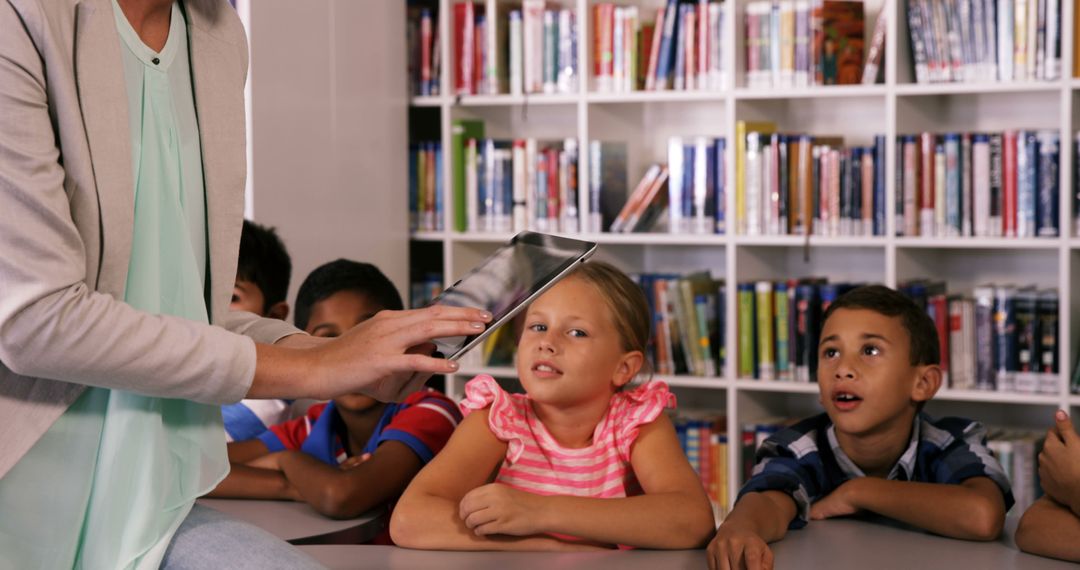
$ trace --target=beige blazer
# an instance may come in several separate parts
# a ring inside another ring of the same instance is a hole
[[[0,0],[0,478],[18,461],[88,385],[211,403],[239,401],[249,389],[255,370],[255,341],[272,342],[297,331],[284,323],[227,311],[237,264],[246,170],[243,90],[247,71],[247,43],[239,18],[225,0],[185,0],[196,109],[200,127],[207,199],[212,326],[139,312],[122,302],[132,240],[134,197],[128,110],[120,47],[110,0]]]

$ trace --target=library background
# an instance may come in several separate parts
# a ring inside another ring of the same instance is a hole
[[[688,454],[722,517],[752,465],[753,447],[783,423],[820,412],[814,380],[816,336],[823,307],[854,284],[881,283],[908,293],[929,312],[938,327],[947,382],[925,411],[934,416],[957,415],[978,419],[990,429],[991,446],[1012,478],[1020,512],[1039,494],[1035,462],[1040,440],[1057,407],[1080,414],[1076,383],[1080,313],[1070,285],[1080,273],[1079,197],[1074,164],[1080,106],[1073,3],[1066,0],[631,0],[617,2],[585,0],[409,0],[404,25],[408,28],[410,281],[412,305],[421,305],[519,231],[527,229],[579,237],[601,244],[598,255],[637,277],[654,311],[653,377],[670,384],[678,397],[677,425]],[[446,379],[446,392],[459,398],[464,381],[482,372],[514,387],[513,347],[507,332],[465,358],[461,372]]]

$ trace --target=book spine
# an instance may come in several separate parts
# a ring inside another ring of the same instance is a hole
[[[756,298],[757,340],[758,380],[775,380],[774,339],[773,309],[774,305],[772,283],[768,281],[760,281],[755,284]]]
[[[740,378],[757,378],[756,336],[755,331],[756,326],[755,303],[755,283],[738,283],[738,325],[739,339],[738,374]]]
[[[1053,394],[1057,392],[1059,368],[1058,364],[1059,322],[1059,301],[1056,289],[1040,293],[1037,302],[1037,315],[1038,321],[1036,329],[1038,331],[1040,352],[1037,356],[1038,371],[1041,375],[1039,392]]]
[[[996,341],[995,336],[995,316],[994,305],[995,293],[993,287],[976,287],[973,292],[975,300],[975,325],[976,355],[976,366],[975,387],[980,390],[994,390],[996,386],[995,358]]]
[[[946,213],[947,209],[947,186],[946,182],[948,174],[944,145],[939,143],[935,145],[934,156],[934,224],[935,231],[932,235],[944,238],[948,233]]]
[[[715,175],[714,183],[715,213],[715,234],[726,234],[726,199],[727,194],[726,189],[727,164],[726,159],[726,147],[725,140],[723,137],[715,139],[714,149],[715,155],[714,161],[716,166],[714,171]]]
[[[1010,392],[1014,390],[1014,378],[1017,367],[1017,361],[1016,324],[1014,306],[1015,290],[1007,287],[999,287],[995,289],[994,312],[996,344],[995,357],[995,383],[998,391]]]
[[[997,62],[998,66],[998,80],[1003,81],[1012,81],[1014,77],[1014,26],[1013,17],[1014,13],[1013,6],[1014,0],[998,0],[997,5],[997,31],[996,29],[998,52]]]
[[[931,133],[923,133],[920,138],[921,174],[919,205],[919,231],[922,236],[935,236],[934,212],[935,204],[935,136]]]
[[[1004,222],[1003,215],[1003,199],[1005,179],[1004,156],[1004,135],[996,133],[989,136],[990,167],[989,182],[989,222],[988,235],[992,237],[999,237],[1003,235]]]
[[[959,134],[947,134],[944,138],[946,187],[945,192],[946,196],[945,205],[945,237],[959,237],[962,233],[962,174],[960,162],[961,139]]]
[[[522,15],[520,10],[510,11],[509,18],[509,82],[511,95],[521,95],[523,91],[524,80],[523,75],[523,36]]]
[[[1016,390],[1025,393],[1033,393],[1038,391],[1038,382],[1036,374],[1038,367],[1038,356],[1041,352],[1038,343],[1036,306],[1037,302],[1035,291],[1031,289],[1023,289],[1018,292],[1015,298],[1014,305],[1016,328]]]
[[[669,232],[674,233],[682,233],[684,225],[682,207],[683,193],[690,190],[683,187],[684,179],[684,169],[688,165],[684,165],[684,151],[682,139],[678,137],[671,137],[668,142],[668,166],[669,178],[668,182],[669,202]]]
[[[1057,131],[1047,131],[1038,132],[1038,194],[1036,224],[1038,237],[1057,237],[1059,233],[1059,195],[1059,136]]]
[[[1002,176],[1003,180],[1002,213],[1002,235],[1006,237],[1017,237],[1017,231],[1018,169],[1018,144],[1020,140],[1017,131],[1006,131],[1003,135],[1003,162]]]
[[[989,237],[990,215],[990,150],[989,137],[984,134],[974,134],[972,145],[972,207],[974,236],[979,237]]]
[[[972,155],[973,147],[972,136],[969,132],[961,135],[960,156],[960,173],[961,189],[960,208],[961,214],[960,235],[966,237],[973,236],[973,188]]]
[[[1027,238],[1034,237],[1037,232],[1037,214],[1038,154],[1037,134],[1033,131],[1020,131],[1018,138],[1017,159],[1017,212],[1016,231],[1017,237]]]
[[[789,308],[790,304],[787,284],[779,281],[775,285],[774,298],[775,304],[774,308],[775,322],[774,328],[775,332],[775,361],[776,379],[783,381],[792,381],[789,357],[790,333],[789,325],[790,321]]]

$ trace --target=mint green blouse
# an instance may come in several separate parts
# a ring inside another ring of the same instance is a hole
[[[152,397],[129,392],[90,387],[0,482],[0,513],[21,513],[18,517],[0,515],[0,548],[4,564],[14,568],[157,568],[172,537],[198,497],[215,487],[228,469],[220,407],[186,401]],[[133,241],[124,301],[139,310],[209,322],[205,292],[207,260],[206,206],[199,134],[193,95],[186,26],[180,5],[173,3],[169,35],[163,51],[155,53],[143,43],[113,0],[117,29],[121,39],[130,114],[135,190]],[[146,378],[147,385],[162,379]]]

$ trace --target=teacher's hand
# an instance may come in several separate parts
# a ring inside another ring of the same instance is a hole
[[[431,375],[454,373],[458,363],[431,356],[435,348],[431,341],[438,338],[473,335],[482,332],[491,315],[479,310],[440,306],[433,306],[422,309],[403,311],[383,311],[332,341],[310,349],[313,355],[313,387],[327,398],[347,393],[362,392],[381,401],[400,401],[421,388]]]

